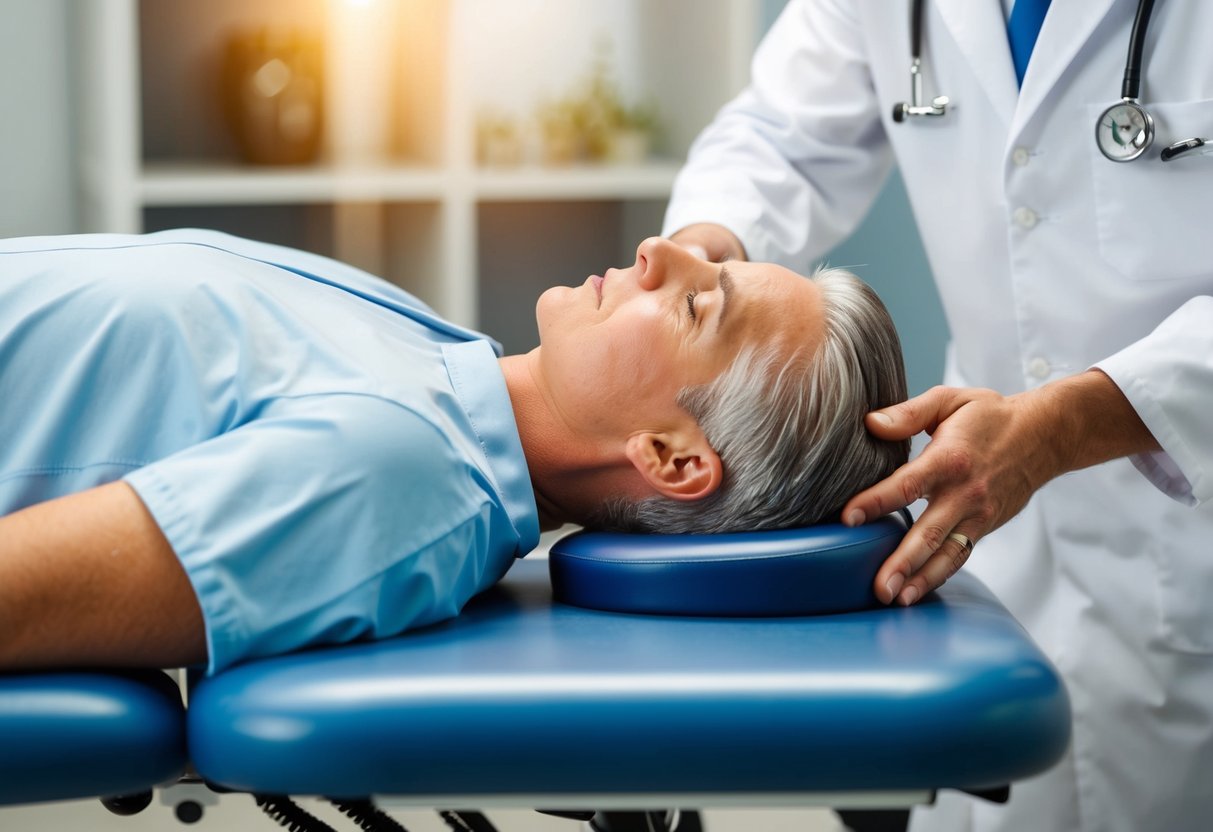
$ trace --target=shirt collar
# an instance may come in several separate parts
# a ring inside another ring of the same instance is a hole
[[[454,391],[466,413],[484,452],[489,471],[519,540],[517,556],[522,557],[535,548],[539,541],[539,525],[538,510],[522,445],[505,381],[493,347],[488,340],[479,339],[463,342],[442,344],[442,350]]]

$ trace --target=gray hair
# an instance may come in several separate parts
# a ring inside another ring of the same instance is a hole
[[[688,502],[653,496],[639,501],[617,500],[606,503],[591,523],[594,527],[649,533],[714,533],[795,527],[837,518],[849,497],[889,475],[908,459],[909,441],[882,441],[870,435],[863,424],[866,412],[906,400],[906,383],[900,344],[892,319],[874,291],[850,272],[830,268],[811,276],[822,292],[825,333],[814,355],[801,348],[788,357],[770,343],[744,349],[718,377],[707,384],[683,388],[676,401],[693,416],[722,461],[725,476],[720,488],[703,500]]]

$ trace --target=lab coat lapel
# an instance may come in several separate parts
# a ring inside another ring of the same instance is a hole
[[[995,1],[977,2],[973,0],[938,0],[926,4],[926,10],[936,9],[957,46],[1005,124],[1010,124],[1014,115],[1018,91],[1006,31],[1006,22],[999,3]],[[928,16],[926,52],[930,53],[930,22]],[[964,107],[963,102],[957,101],[957,107]]]
[[[1036,42],[1019,96],[1011,131],[1012,136],[1016,135],[1028,122],[1048,97],[1057,81],[1077,56],[1094,31],[1118,0],[1082,0],[1078,2],[1053,0]],[[1119,82],[1113,87],[1110,78],[1109,101],[1119,92]]]

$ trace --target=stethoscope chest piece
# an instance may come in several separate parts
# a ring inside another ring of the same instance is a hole
[[[1096,125],[1096,140],[1098,148],[1107,159],[1118,162],[1127,162],[1139,158],[1151,145],[1154,138],[1154,121],[1150,114],[1135,99],[1125,98],[1107,108],[1100,116]]]
[[[1146,35],[1155,0],[1139,0],[1132,26],[1120,100],[1105,109],[1100,115],[1095,126],[1096,144],[1103,156],[1115,162],[1127,162],[1140,158],[1154,144],[1155,124],[1151,115],[1139,102]],[[911,59],[911,101],[897,103],[892,110],[892,120],[898,124],[912,117],[940,117],[947,113],[951,104],[947,96],[937,96],[929,104],[924,101],[922,89],[923,79],[922,43],[924,0],[911,0],[910,35]],[[1190,156],[1213,154],[1213,139],[1194,137],[1174,142],[1161,151],[1159,158],[1165,162]]]

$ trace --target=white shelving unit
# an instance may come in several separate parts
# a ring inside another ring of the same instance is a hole
[[[375,271],[417,293],[451,319],[490,330],[513,348],[529,348],[533,299],[544,286],[576,281],[608,265],[629,262],[637,240],[655,231],[679,165],[692,139],[719,106],[744,85],[758,29],[759,0],[238,0],[76,0],[81,222],[90,231],[137,232],[184,224],[208,226],[321,251]],[[233,30],[264,26],[325,30],[338,14],[353,14],[377,4],[391,15],[392,82],[382,104],[391,117],[390,151],[354,165],[323,158],[315,164],[296,168],[242,164],[219,111],[216,75],[224,38]],[[661,143],[652,159],[632,165],[588,164],[549,168],[533,162],[510,168],[478,167],[474,135],[478,114],[490,109],[521,119],[546,99],[565,94],[605,48],[611,53],[614,78],[626,95],[657,102]]]

